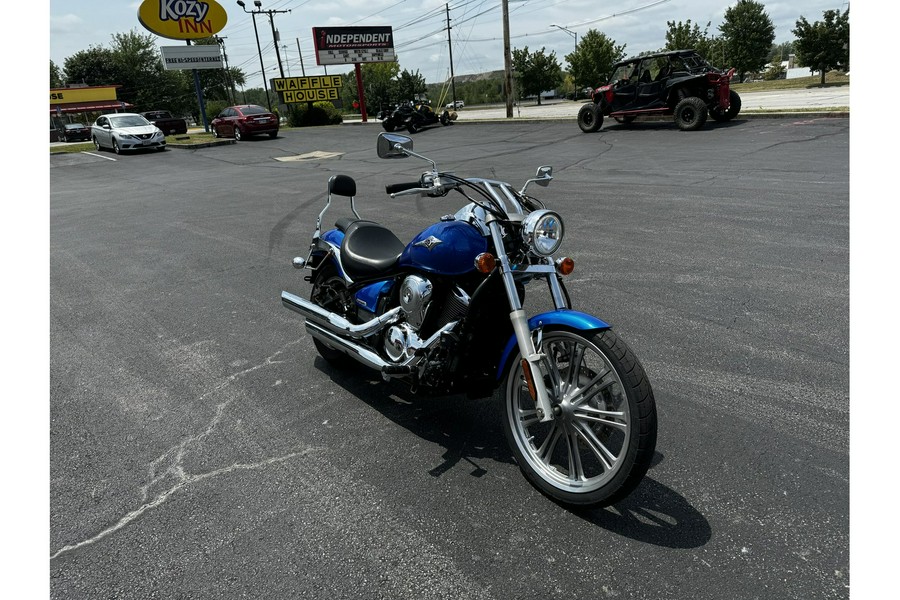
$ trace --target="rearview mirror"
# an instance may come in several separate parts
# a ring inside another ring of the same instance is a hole
[[[384,133],[380,133],[377,139],[377,153],[380,158],[406,158],[409,156],[404,150],[413,150],[413,142],[411,138],[398,134]]]
[[[537,169],[534,182],[538,185],[543,187],[547,187],[552,179],[552,166],[542,166]]]

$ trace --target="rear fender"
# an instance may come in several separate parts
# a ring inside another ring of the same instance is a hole
[[[579,311],[568,309],[560,309],[535,315],[528,320],[529,331],[533,331],[540,327],[549,327],[553,326],[562,327],[579,331],[596,331],[612,328],[609,324],[594,316]],[[507,371],[511,357],[515,354],[517,347],[516,335],[512,335],[506,345],[500,360],[496,377],[498,382]]]

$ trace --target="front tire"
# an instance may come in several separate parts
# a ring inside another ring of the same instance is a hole
[[[239,127],[235,127],[234,130],[234,139],[237,141],[241,141],[243,138],[241,131]]]
[[[112,145],[114,153],[118,155],[121,154],[121,150],[117,140],[114,137],[112,140]]]
[[[564,504],[586,508],[615,504],[633,491],[647,472],[654,454],[657,434],[656,410],[652,389],[641,365],[628,346],[610,330],[584,332],[565,329],[545,329],[543,336],[543,377],[556,417],[548,422],[538,422],[534,401],[530,395],[523,375],[520,356],[516,356],[504,387],[504,429],[512,452],[525,477],[544,494]]]
[[[726,122],[731,120],[739,114],[741,107],[741,100],[739,94],[732,90],[729,93],[729,108],[724,111],[718,108],[710,111],[710,115],[716,122]]]
[[[674,112],[674,119],[677,126],[683,131],[694,131],[703,127],[708,117],[708,110],[706,105],[701,98],[694,96],[690,96],[681,100],[676,106]]]
[[[421,129],[420,125],[414,121],[410,120],[407,126],[407,129],[410,134],[414,134],[420,131]]]
[[[581,130],[586,133],[596,132],[601,127],[603,120],[603,116],[599,104],[591,103],[585,103],[579,111],[577,118],[578,124]]]

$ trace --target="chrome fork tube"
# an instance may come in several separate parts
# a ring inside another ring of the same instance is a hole
[[[511,309],[510,317],[521,355],[527,362],[531,371],[531,379],[534,387],[537,416],[543,422],[552,420],[554,415],[542,374],[541,364],[544,354],[538,353],[535,347],[529,328],[527,319],[515,287],[515,282],[503,242],[501,227],[497,221],[493,220],[488,224],[500,264],[501,273]]]

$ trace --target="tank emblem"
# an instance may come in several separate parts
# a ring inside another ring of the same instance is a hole
[[[430,251],[437,245],[442,243],[442,240],[439,239],[432,235],[424,240],[418,242],[413,245],[416,246],[421,246],[425,248]]]

